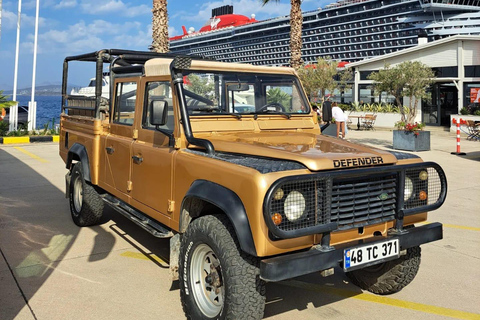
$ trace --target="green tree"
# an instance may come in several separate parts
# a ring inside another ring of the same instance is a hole
[[[267,91],[267,102],[268,104],[273,103],[278,103],[282,105],[283,107],[289,109],[286,111],[291,111],[291,104],[292,96],[287,93],[283,91],[279,88],[273,88]]]
[[[152,17],[152,42],[151,49],[156,52],[161,53],[165,53],[169,51],[168,21],[167,0],[153,0]]]
[[[0,111],[3,108],[7,108],[16,104],[18,102],[13,101],[9,101],[7,96],[3,94],[3,90],[0,90]]]
[[[324,96],[327,90],[332,93],[335,89],[344,90],[352,86],[348,82],[352,77],[352,73],[350,69],[338,70],[337,67],[337,61],[332,60],[329,56],[326,58],[318,58],[316,64],[306,65],[299,69],[298,73],[307,94],[311,98],[315,97],[320,91],[320,96]]]
[[[199,75],[195,74],[192,74],[188,75],[188,85],[186,82],[186,87],[190,91],[194,93],[209,99],[214,99],[214,92],[215,86],[213,82],[210,82],[208,78],[204,77],[200,77]]]
[[[303,18],[301,10],[301,4],[302,0],[290,0],[291,4],[290,17],[290,46],[291,56],[290,65],[294,68],[298,70],[302,65],[301,53],[302,45],[302,30]],[[265,5],[272,1],[268,0],[260,0]],[[279,2],[281,0],[271,0],[275,2]]]
[[[378,71],[370,74],[368,78],[374,81],[375,93],[378,94],[385,92],[395,97],[396,102],[399,107],[400,112],[402,116],[402,121],[413,125],[417,112],[417,103],[424,99],[430,98],[427,92],[427,87],[433,83],[434,73],[428,66],[418,61],[405,61],[393,67],[389,65],[385,65],[384,69]],[[401,99],[405,97],[409,97],[409,105],[402,108],[402,103]]]

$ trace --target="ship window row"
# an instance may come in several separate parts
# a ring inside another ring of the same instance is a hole
[[[379,25],[383,25],[391,23],[396,23],[397,21],[396,17],[390,16],[391,17],[386,17],[374,19],[370,19],[354,23],[350,23],[349,19],[341,22],[346,22],[346,23],[327,26],[322,28],[314,29],[316,25],[307,25],[303,28],[309,30],[304,32],[304,35],[312,34],[316,33],[318,34],[326,32],[340,31],[344,30],[355,29],[359,28]],[[335,22],[339,22],[338,20]]]
[[[326,41],[310,42],[304,42],[303,49],[321,49],[332,47],[346,45],[349,49],[358,47],[359,44],[365,48],[390,46],[394,43],[399,43],[403,45],[413,45],[417,43],[415,32],[411,31],[412,32],[398,32],[386,34],[380,34],[351,38],[327,40]],[[289,51],[288,41],[281,42],[267,43],[247,46],[241,46],[237,44],[233,46],[223,48],[209,47],[200,48],[191,50],[192,53],[197,54],[220,54],[233,48],[240,56],[245,55],[249,55],[259,49],[265,52],[272,53]]]
[[[392,25],[387,25],[381,26],[362,29],[358,29],[349,31],[337,32],[333,32],[327,31],[319,33],[320,35],[317,36],[305,35],[303,37],[305,41],[316,41],[324,39],[331,39],[343,37],[350,37],[358,35],[370,35],[376,33],[382,33],[394,31],[398,30],[402,30],[404,26],[399,24],[394,24]]]
[[[357,7],[349,9],[349,11],[345,10],[339,13],[340,14],[329,12],[322,12],[318,14],[317,19],[320,20],[328,20],[328,18],[332,18],[331,20],[355,21],[360,19],[364,19],[368,17],[376,17],[384,15],[396,14],[400,13],[404,14],[406,11],[421,10],[420,4],[417,2],[406,5],[399,3],[404,1],[396,1],[400,4],[398,6],[381,7],[378,3],[375,5],[364,8]]]
[[[347,52],[330,54],[326,55],[316,56],[301,56],[305,63],[314,63],[318,57],[324,57],[324,58],[328,56],[335,60],[350,61],[357,61],[357,60],[394,52],[399,50],[399,48],[386,48],[388,49],[374,50],[368,50],[352,52]],[[222,61],[230,62],[249,63],[255,65],[270,65],[275,66],[288,65],[290,61],[290,57],[291,56],[287,55],[282,58],[271,58],[271,57],[255,55],[255,56],[246,57],[238,58],[233,58],[230,56],[226,56],[222,58],[217,58],[217,60]]]
[[[401,48],[404,48],[405,44],[401,41],[391,41],[387,43],[383,43],[380,45],[372,44],[366,45],[364,44],[356,46],[350,47],[323,48],[319,50],[302,50],[302,56],[306,62],[310,61],[314,61],[321,56],[330,56],[337,60],[337,58],[344,59],[359,59],[372,56],[394,52]],[[222,52],[211,55],[211,57],[219,61],[248,62],[257,61],[277,60],[282,58],[286,59],[290,57],[290,53],[288,52],[270,54],[266,54],[262,51],[257,53],[253,52],[248,55],[232,54],[229,52]]]

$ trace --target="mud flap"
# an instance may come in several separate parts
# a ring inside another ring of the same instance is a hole
[[[66,185],[65,192],[65,197],[68,198],[69,198],[70,189],[71,181],[71,172],[69,171],[65,176],[65,181]]]
[[[172,282],[173,281],[179,280],[179,264],[180,240],[180,234],[176,233],[170,240],[170,258],[169,263],[170,267],[170,271],[169,271]]]

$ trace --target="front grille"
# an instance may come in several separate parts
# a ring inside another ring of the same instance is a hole
[[[391,175],[387,176],[375,177],[358,180],[359,179],[343,180],[334,180],[332,188],[331,213],[331,221],[338,223],[339,230],[343,230],[388,221],[394,219],[396,204],[396,175]]]
[[[274,238],[289,238],[312,234],[351,229],[393,220],[408,215],[434,210],[441,206],[445,200],[447,187],[446,177],[441,167],[434,163],[420,163],[400,166],[386,166],[320,173],[300,176],[286,177],[276,181],[268,191],[264,204],[264,218]]]

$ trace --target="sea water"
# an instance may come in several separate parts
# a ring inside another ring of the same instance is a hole
[[[52,128],[52,120],[55,124],[59,124],[60,120],[61,106],[61,96],[35,96],[35,100],[37,105],[36,129],[40,130],[44,129],[45,125],[48,124],[48,128]],[[19,102],[19,106],[28,106],[28,104],[31,100],[31,96],[21,96],[17,95],[17,101]]]

